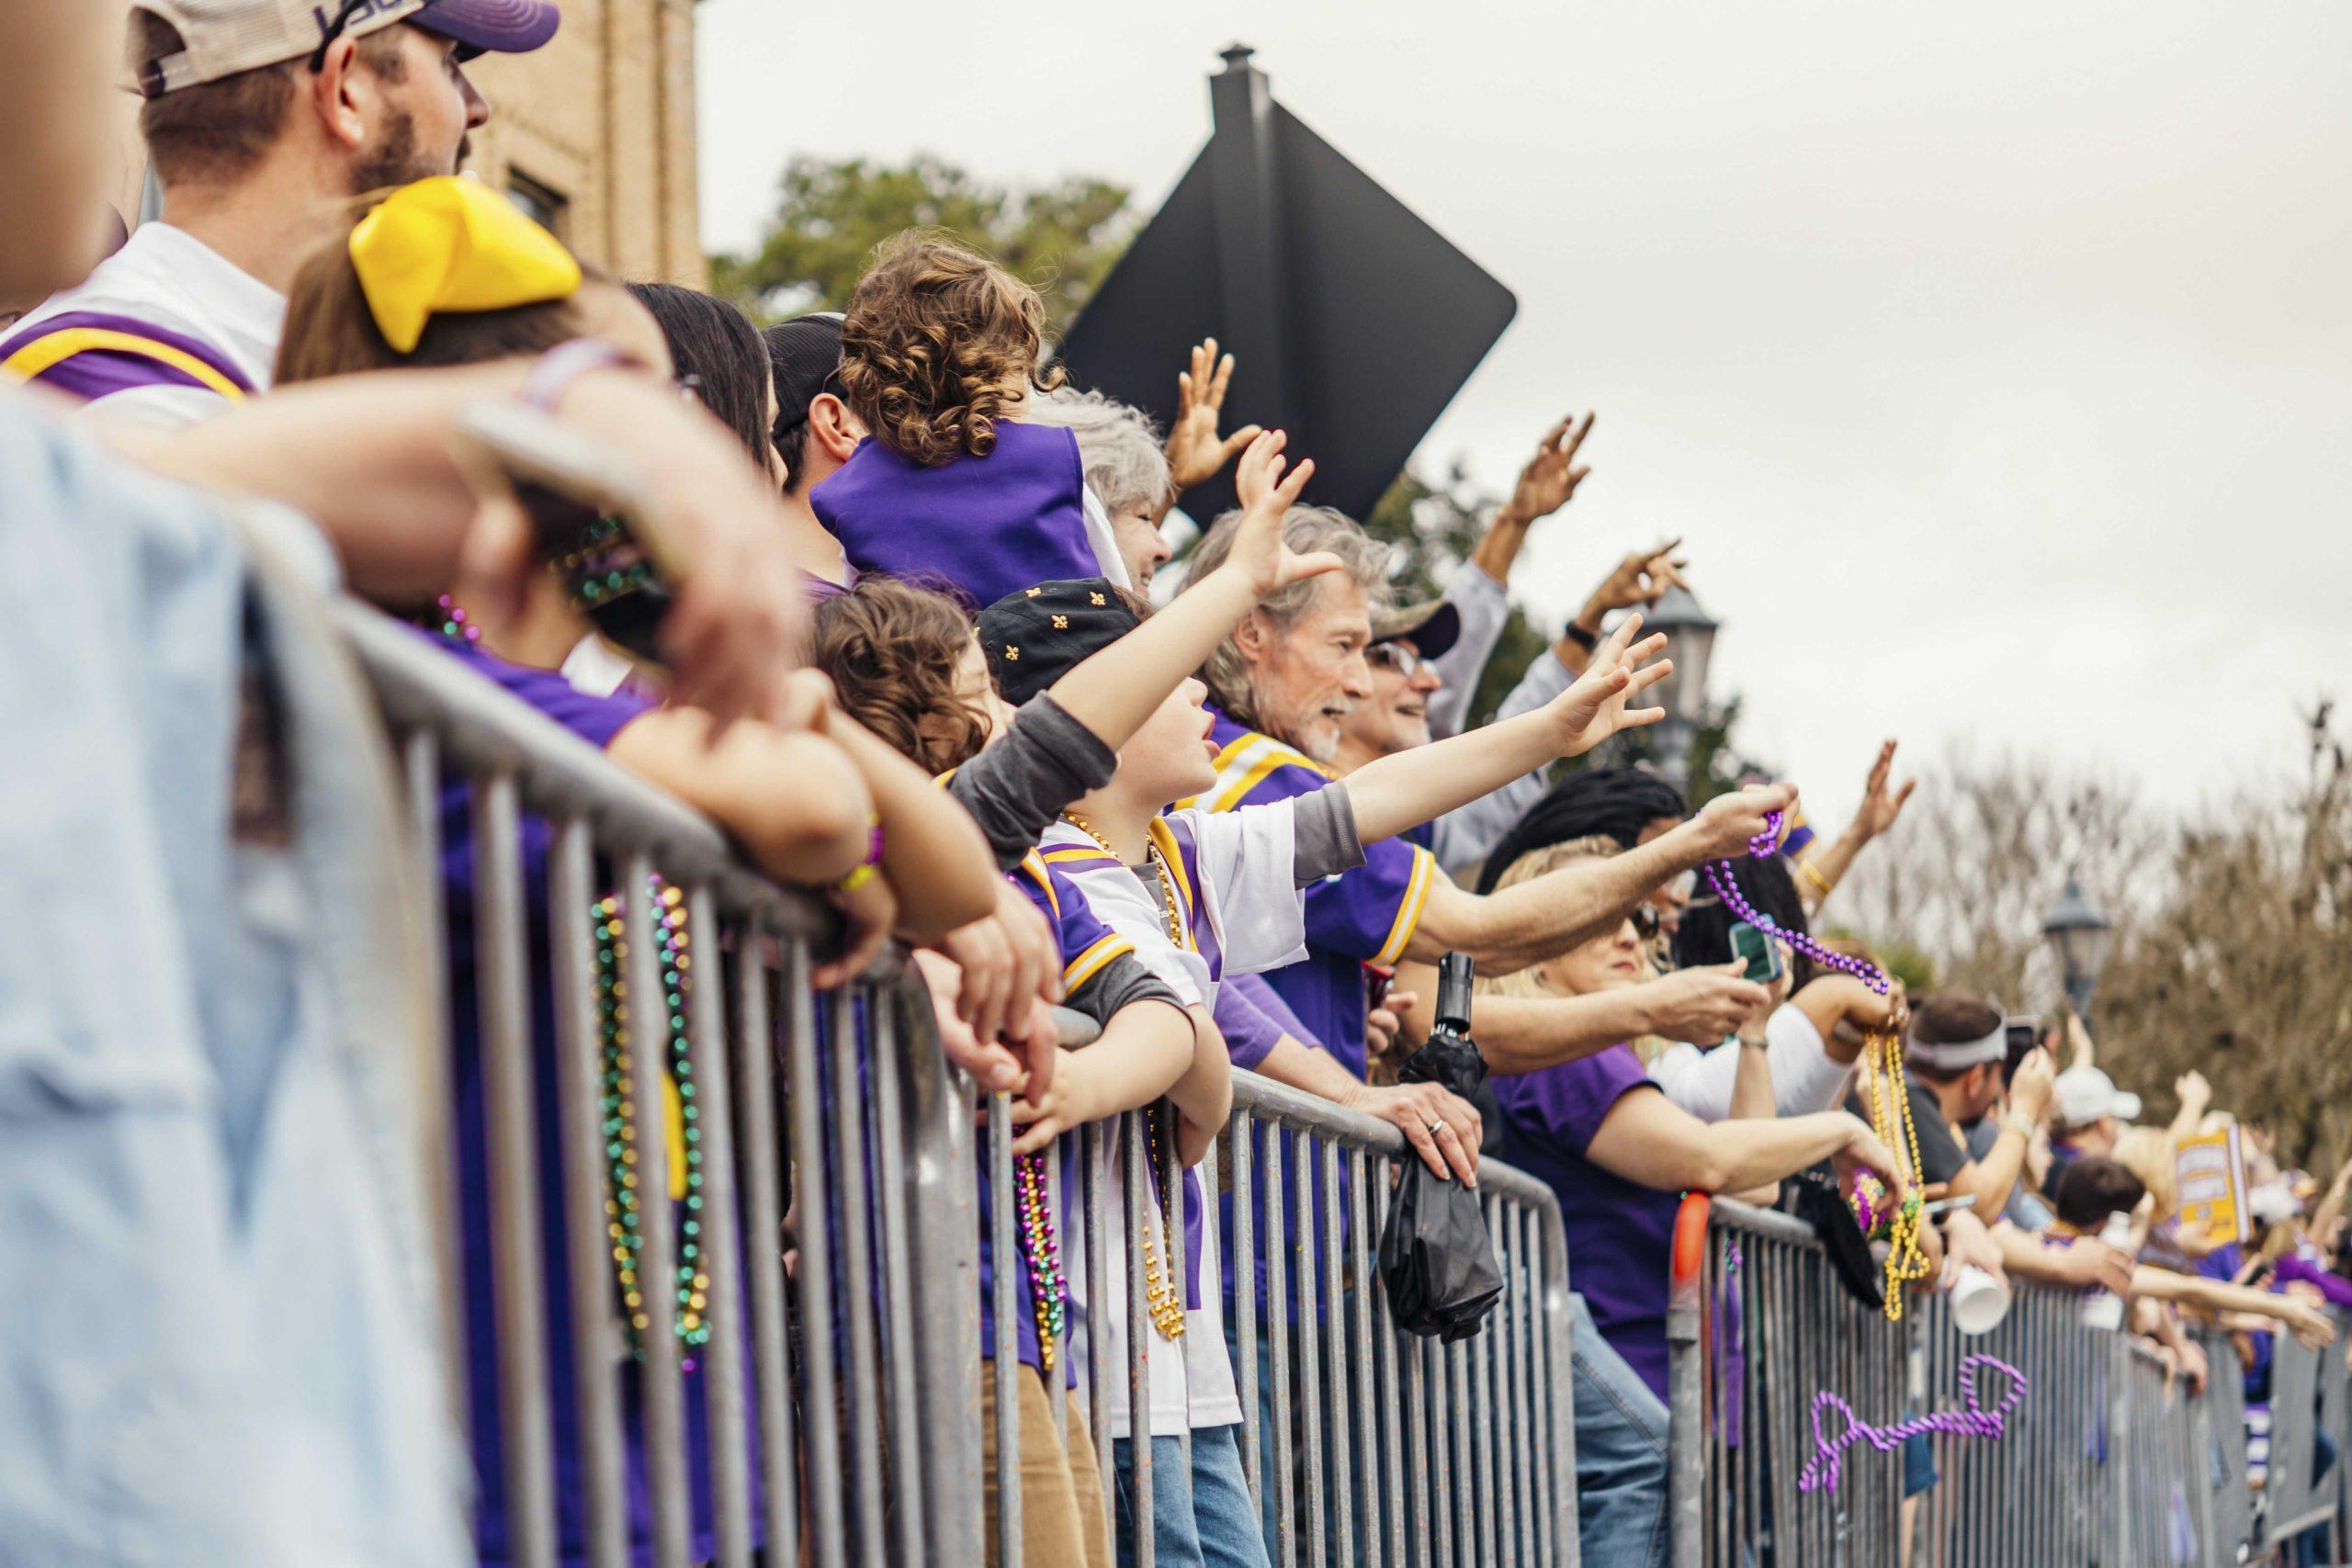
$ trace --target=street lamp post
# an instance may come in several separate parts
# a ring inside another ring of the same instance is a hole
[[[1689,590],[1679,583],[1669,587],[1652,608],[1644,612],[1644,632],[1664,632],[1669,640],[1665,654],[1673,660],[1675,671],[1648,692],[1649,704],[1665,708],[1667,716],[1655,728],[1655,743],[1661,772],[1677,788],[1687,790],[1696,731],[1705,718],[1707,671],[1714,637],[1721,624],[1710,616]]]
[[[2076,875],[2070,874],[2064,890],[2043,922],[2042,931],[2059,959],[2067,998],[2076,1015],[2087,1021],[2112,926],[2086,895]]]

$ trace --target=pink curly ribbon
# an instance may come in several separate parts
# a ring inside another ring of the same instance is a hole
[[[1937,1412],[1882,1427],[1862,1423],[1842,1397],[1826,1390],[1815,1394],[1811,1416],[1816,1450],[1799,1476],[1800,1492],[1837,1488],[1841,1477],[1843,1450],[1864,1439],[1883,1452],[1892,1451],[1911,1436],[1930,1432],[1995,1439],[2005,1436],[2007,1416],[2022,1403],[2028,1382],[2017,1369],[1991,1356],[1973,1355],[1961,1359],[1958,1370],[1962,1409]],[[2006,1380],[1996,1406],[1984,1409],[1977,1384],[1977,1372],[1987,1368]],[[1825,1428],[1825,1414],[1833,1409],[1844,1418],[1842,1428],[1834,1434]]]

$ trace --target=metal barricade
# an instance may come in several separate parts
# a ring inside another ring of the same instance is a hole
[[[1476,1336],[1449,1346],[1393,1328],[1374,1263],[1397,1160],[1417,1158],[1395,1127],[1247,1073],[1236,1073],[1232,1121],[1203,1164],[1203,1289],[1217,1291],[1220,1257],[1232,1260],[1225,1317],[1241,1420],[1240,1447],[1250,1492],[1270,1519],[1275,1564],[1566,1565],[1577,1563],[1567,1261],[1556,1198],[1544,1185],[1496,1161],[1481,1162],[1478,1192],[1507,1289]],[[1108,1517],[1114,1517],[1109,1379],[1125,1384],[1133,1469],[1131,1562],[1151,1563],[1152,1419],[1145,1348],[1153,1340],[1137,1238],[1154,1224],[1146,1193],[1180,1191],[1173,1141],[1162,1128],[1158,1181],[1148,1179],[1141,1115],[1084,1130],[1080,1191],[1063,1211],[1074,1298],[1110,1303],[1109,1268],[1125,1268],[1124,1365],[1096,1365],[1094,1314],[1062,1353],[1075,1354]],[[1008,1388],[1013,1352],[1012,1269],[991,1269],[999,1286],[991,1372]],[[1017,1495],[1019,1433],[1001,1417],[996,1440],[997,1495]],[[993,1112],[988,1141],[998,1182],[1012,1179],[1006,1118]],[[999,1561],[1016,1562],[1022,1529],[1011,1507],[992,1520]],[[988,1245],[1010,1260],[1019,1242],[1000,1210]],[[1121,1227],[1126,1243],[1121,1258],[1102,1244]]]
[[[948,1077],[922,987],[891,968],[824,999],[809,988],[812,947],[834,939],[822,908],[746,872],[711,826],[400,627],[355,607],[341,618],[376,688],[403,761],[421,886],[452,890],[424,902],[449,1031],[433,1100],[458,1108],[456,1138],[435,1156],[453,1376],[475,1424],[487,1554],[520,1564],[752,1562],[878,1563],[967,1561],[979,1531],[976,1252],[969,1102]],[[786,1274],[783,1216],[797,1213],[797,1268]]]
[[[1677,1217],[1668,1310],[1670,1486],[1674,1562],[1682,1566],[1892,1564],[1896,1562],[1902,1458],[1864,1442],[1845,1450],[1838,1483],[1811,1492],[1800,1491],[1800,1474],[1815,1450],[1812,1404],[1816,1391],[1838,1393],[1868,1423],[1891,1424],[1902,1416],[1904,1337],[1842,1286],[1810,1228],[1784,1214],[1693,1194]]]
[[[2244,1377],[2231,1337],[2216,1329],[2201,1329],[2195,1337],[2206,1355],[2210,1385],[2202,1401],[2211,1489],[2210,1560],[2228,1564],[2240,1561],[2253,1533],[2253,1502],[2248,1482]]]
[[[2286,1332],[2274,1336],[2270,1371],[2268,1461],[2259,1501],[2262,1549],[2278,1552],[2311,1531],[2329,1532],[2336,1520],[2341,1452],[2326,1475],[2320,1474],[2322,1453],[2339,1446],[2345,1432],[2342,1343],[2322,1351],[2306,1346]],[[2324,1445],[2322,1432],[2332,1434]]]
[[[923,987],[890,964],[844,992],[817,995],[808,976],[836,932],[829,911],[747,871],[712,826],[393,623],[350,606],[339,617],[376,689],[404,770],[413,845],[445,1032],[431,1101],[454,1109],[432,1152],[451,1380],[475,1441],[485,1557],[515,1563],[908,1563],[1021,1561],[1016,1267],[993,1269],[994,1342],[982,1346],[980,1269],[1019,1251],[1009,1118],[944,1065]],[[1214,1291],[1227,1222],[1240,1280],[1230,1312],[1248,1483],[1268,1505],[1281,1563],[1577,1563],[1566,1243],[1554,1194],[1525,1175],[1487,1161],[1478,1190],[1508,1289],[1477,1337],[1442,1347],[1393,1330],[1372,1264],[1396,1160],[1414,1157],[1394,1127],[1240,1073],[1232,1123],[1205,1162],[1204,1288]],[[1095,1367],[1082,1331],[1055,1348],[1083,1369],[1082,1427],[1055,1400],[1056,1441],[1088,1440],[1114,1515],[1110,1379],[1125,1381],[1134,1415],[1136,1515],[1151,1517],[1143,1249],[1154,1144],[1159,1190],[1178,1191],[1175,1143],[1132,1114],[1080,1132],[1075,1188],[1047,1161],[1045,1206],[1063,1218],[1077,1322],[1125,1274],[1126,1366]],[[983,1507],[982,1377],[995,1388],[996,1513]],[[984,1162],[991,1223],[978,1222]]]

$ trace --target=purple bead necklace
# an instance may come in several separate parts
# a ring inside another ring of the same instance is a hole
[[[2028,1381],[2016,1368],[1989,1355],[1973,1355],[1962,1359],[1957,1371],[1962,1408],[1932,1413],[1882,1427],[1861,1423],[1844,1398],[1827,1390],[1815,1393],[1811,1420],[1816,1451],[1798,1477],[1801,1493],[1837,1488],[1841,1478],[1843,1450],[1860,1441],[1867,1441],[1882,1452],[1892,1452],[1911,1436],[1935,1432],[1958,1437],[1998,1438],[2005,1435],[2007,1417],[2023,1401]],[[2002,1383],[1996,1404],[1985,1409],[1976,1381],[1981,1371],[1991,1371]],[[1826,1428],[1824,1417],[1833,1410],[1843,1418],[1842,1427],[1833,1433]]]
[[[1855,976],[1877,995],[1885,996],[1889,988],[1887,978],[1880,970],[1866,962],[1826,948],[1802,932],[1786,931],[1750,906],[1733,879],[1728,860],[1705,863],[1705,874],[1722,903],[1747,923],[1775,935],[1824,967]],[[1777,852],[1785,816],[1781,811],[1769,813],[1765,830],[1750,840],[1749,851],[1753,858],[1765,859]]]

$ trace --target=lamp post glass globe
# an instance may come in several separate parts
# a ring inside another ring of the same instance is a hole
[[[1667,710],[1668,724],[1686,725],[1694,730],[1705,717],[1707,675],[1713,643],[1720,624],[1709,615],[1688,589],[1677,583],[1668,589],[1653,608],[1644,612],[1644,633],[1665,633],[1669,641],[1664,654],[1673,661],[1674,670],[1649,693],[1651,703]]]
[[[2088,898],[2076,877],[2070,876],[2062,894],[2041,927],[2059,961],[2069,998],[2078,1014],[2088,1017],[2090,1000],[2096,990],[2112,926]]]

